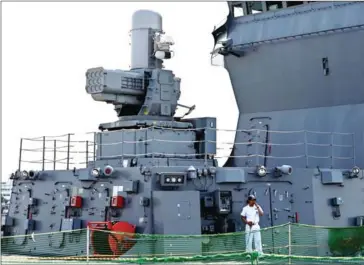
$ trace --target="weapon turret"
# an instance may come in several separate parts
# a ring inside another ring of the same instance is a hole
[[[94,100],[106,102],[115,106],[115,110],[120,121],[129,121],[128,126],[132,126],[130,120],[167,120],[172,121],[177,107],[177,102],[180,96],[180,78],[175,77],[172,71],[163,69],[163,60],[173,58],[173,52],[170,47],[174,44],[172,38],[166,36],[162,29],[162,17],[156,12],[145,10],[139,10],[133,14],[132,21],[131,37],[132,41],[131,54],[131,68],[129,71],[119,70],[108,70],[101,67],[88,69],[86,73],[86,91],[91,95]],[[117,129],[125,126],[127,124],[119,122],[105,125],[100,125],[100,128]]]

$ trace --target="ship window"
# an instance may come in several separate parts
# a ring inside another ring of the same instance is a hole
[[[268,1],[266,2],[267,8],[268,11],[279,9],[281,9],[283,7],[283,3],[280,1]]]
[[[244,16],[244,11],[242,6],[241,5],[239,6],[233,6],[233,13],[235,18],[238,17]]]
[[[263,10],[263,4],[264,3],[256,1],[258,2],[247,2],[247,6],[248,14],[252,14],[261,13]]]
[[[287,7],[295,6],[300,5],[304,3],[303,1],[287,1]]]

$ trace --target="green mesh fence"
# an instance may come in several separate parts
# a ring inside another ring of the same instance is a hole
[[[170,235],[122,234],[104,230],[85,229],[74,231],[21,236],[3,237],[1,242],[2,252],[2,263],[17,264],[64,262],[71,263],[136,263],[140,264],[147,263],[221,263],[225,264],[229,263],[252,264],[262,263],[273,264],[321,264],[325,263],[336,264],[364,264],[364,227],[333,228],[313,226],[298,224],[287,224],[279,226],[261,229],[264,256],[260,256],[257,252],[245,253],[245,232],[210,235]]]

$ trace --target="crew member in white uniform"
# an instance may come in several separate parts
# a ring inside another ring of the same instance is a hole
[[[259,224],[260,216],[264,215],[262,208],[256,203],[256,199],[254,195],[248,195],[247,205],[242,209],[241,216],[242,220],[246,225],[245,232],[246,230],[246,252],[250,253],[252,250],[253,238],[254,240],[255,249],[259,254],[263,254],[262,248],[260,228]]]

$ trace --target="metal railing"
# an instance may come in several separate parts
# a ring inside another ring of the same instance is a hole
[[[240,159],[256,159],[257,164],[260,158],[277,159],[300,159],[304,161],[307,168],[310,164],[309,159],[319,159],[328,160],[332,168],[337,160],[352,160],[352,165],[355,166],[355,135],[351,133],[344,133],[322,132],[302,130],[298,131],[278,131],[258,129],[238,130],[229,130],[208,128],[178,129],[155,127],[151,128],[133,129],[139,132],[150,130],[194,131],[209,130],[215,130],[218,138],[229,138],[231,141],[222,141],[200,140],[190,141],[152,138],[147,140],[147,133],[144,138],[134,141],[125,140],[109,143],[96,143],[96,135],[104,132],[79,134],[69,134],[57,136],[46,136],[34,138],[22,138],[20,143],[19,170],[25,169],[22,165],[27,164],[27,169],[51,170],[64,169],[68,170],[74,167],[87,167],[88,163],[97,159],[109,159],[125,157],[174,157],[197,158],[206,157],[205,153],[169,153],[149,151],[144,153],[128,153],[124,152],[126,145],[149,145],[154,142],[178,145],[189,145],[197,143],[216,143],[217,154],[207,154],[217,159],[227,157],[232,157]],[[115,155],[103,156],[96,150],[106,146],[116,146],[116,150],[121,150]],[[129,133],[134,130],[127,129]]]
[[[24,163],[30,164],[30,167],[41,165],[41,168],[36,169],[49,170],[64,169],[69,170],[72,165],[82,165],[87,167],[89,161],[95,161],[95,151],[96,146],[94,141],[93,141],[95,133],[87,133],[82,135],[82,139],[78,139],[78,135],[72,134],[68,134],[56,136],[46,136],[31,138],[22,138],[20,141],[20,149],[18,169],[21,170]],[[80,161],[74,162],[77,158],[82,160]],[[30,154],[30,157],[25,155]]]

